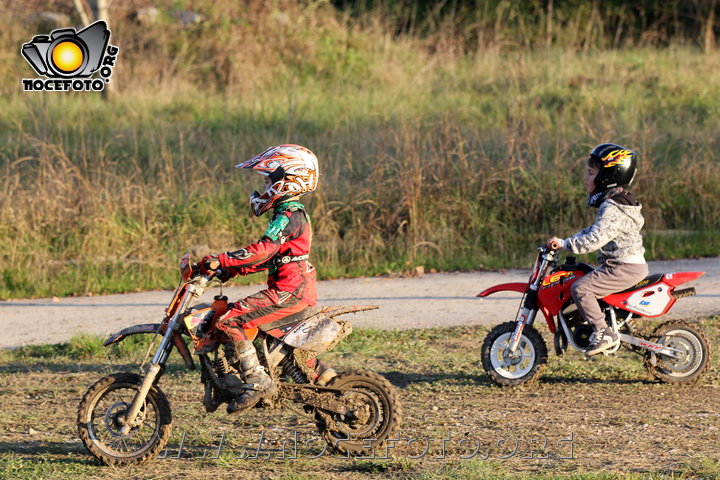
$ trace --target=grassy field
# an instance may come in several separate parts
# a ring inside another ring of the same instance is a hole
[[[717,444],[720,404],[720,365],[716,355],[710,370],[698,386],[676,387],[649,381],[639,356],[623,350],[616,355],[585,361],[576,353],[551,358],[538,384],[507,390],[492,385],[479,366],[479,344],[488,329],[462,326],[457,328],[397,331],[358,330],[324,358],[338,369],[361,368],[380,372],[397,387],[405,413],[399,441],[388,453],[376,452],[376,458],[352,459],[323,455],[321,443],[310,420],[287,408],[280,412],[259,411],[233,418],[223,413],[205,414],[201,402],[202,391],[197,374],[184,370],[180,363],[172,363],[160,385],[169,397],[173,410],[173,436],[163,457],[141,467],[115,468],[99,466],[85,451],[76,434],[75,419],[77,405],[86,388],[106,373],[135,370],[145,344],[139,340],[104,351],[96,337],[75,337],[69,344],[31,346],[0,352],[0,479],[140,479],[260,478],[307,479],[322,478],[359,479],[382,478],[425,479],[567,478],[574,479],[720,479],[720,455]],[[699,320],[715,347],[720,339],[719,317]],[[299,445],[296,455],[291,449],[295,438]]]
[[[12,4],[0,16],[0,65],[6,73],[0,82],[0,244],[0,298],[116,292],[172,286],[177,258],[192,247],[199,253],[223,251],[257,240],[267,219],[251,219],[246,197],[260,182],[235,170],[232,165],[275,143],[293,142],[309,146],[321,160],[320,190],[307,199],[315,230],[313,257],[322,278],[403,272],[420,265],[441,270],[500,268],[528,265],[533,247],[549,235],[569,236],[594,218],[581,187],[583,159],[598,142],[613,141],[638,149],[641,160],[636,192],[644,206],[647,258],[714,256],[720,251],[720,180],[718,150],[720,101],[719,54],[679,40],[662,48],[641,42],[605,49],[603,41],[570,43],[570,32],[594,32],[590,10],[577,13],[582,23],[572,27],[567,12],[554,14],[566,20],[567,36],[545,47],[524,48],[510,38],[512,30],[469,50],[448,25],[436,25],[432,35],[396,33],[379,13],[357,19],[323,2],[247,2],[224,11],[205,1],[194,6],[206,16],[206,23],[182,27],[171,14],[174,3],[160,4],[167,12],[152,29],[136,25],[118,5],[110,41],[121,48],[113,79],[115,89],[108,101],[91,94],[22,93],[20,79],[32,73],[17,48],[37,33]],[[519,22],[513,9],[499,16]]]

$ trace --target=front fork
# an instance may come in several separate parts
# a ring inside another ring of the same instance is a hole
[[[176,312],[168,322],[167,328],[162,340],[143,378],[143,381],[137,393],[136,393],[126,414],[121,420],[122,426],[119,432],[123,435],[129,435],[130,431],[136,425],[138,415],[144,404],[148,393],[157,379],[168,358],[173,346],[173,338],[179,329],[179,322],[182,313],[195,304],[197,300],[203,292],[203,287],[197,287],[194,285],[188,285],[186,292],[179,307],[174,311]]]
[[[517,324],[508,344],[508,350],[511,355],[515,355],[520,342],[522,332],[526,325],[533,325],[538,309],[538,292],[544,275],[549,265],[555,261],[555,252],[541,247],[539,250],[539,256],[530,279],[529,287],[524,297],[516,320]]]
[[[130,431],[135,425],[138,415],[145,402],[148,393],[157,379],[172,349],[173,344],[172,339],[178,327],[175,316],[169,323],[163,339],[144,376],[143,381],[130,406],[122,422],[122,426],[119,432],[123,435],[128,435]]]
[[[526,325],[533,325],[538,310],[537,307],[537,301],[538,291],[534,284],[530,288],[524,299],[516,321],[516,327],[511,337],[508,345],[508,349],[511,354],[515,354],[519,345],[522,334],[522,332]]]
[[[119,432],[123,435],[128,435],[136,422],[138,414],[145,402],[146,397],[152,386],[157,376],[161,369],[161,366],[157,364],[152,364],[149,368],[145,376],[138,392],[134,397],[129,409],[126,415],[122,421],[122,426]]]

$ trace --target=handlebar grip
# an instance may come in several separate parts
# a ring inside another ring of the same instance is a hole
[[[207,267],[211,270],[215,270],[219,269],[221,264],[220,264],[219,260],[215,259],[213,259],[207,262]]]
[[[560,249],[560,245],[559,242],[554,241],[549,244],[549,246],[550,250],[554,251]]]

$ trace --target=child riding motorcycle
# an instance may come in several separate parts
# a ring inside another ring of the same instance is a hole
[[[595,147],[588,158],[584,180],[589,195],[587,204],[598,209],[595,223],[565,240],[553,236],[547,240],[547,247],[551,249],[565,248],[576,254],[583,254],[599,250],[598,262],[602,265],[573,284],[571,294],[582,316],[594,329],[586,355],[591,356],[612,348],[619,342],[619,335],[609,328],[598,299],[631,287],[645,278],[648,273],[640,231],[644,223],[640,206],[628,189],[636,174],[637,155],[634,151],[612,143],[605,143]]]
[[[259,241],[236,251],[206,256],[200,263],[200,268],[207,273],[218,262],[227,279],[268,270],[268,288],[228,305],[229,310],[218,319],[217,328],[225,345],[225,352],[228,363],[237,369],[246,385],[245,390],[227,405],[227,413],[234,413],[253,407],[257,402],[272,391],[274,381],[260,364],[252,339],[258,326],[270,323],[300,312],[317,303],[315,269],[309,260],[312,235],[310,219],[304,207],[298,200],[300,196],[313,192],[317,187],[319,170],[317,157],[308,149],[298,145],[288,144],[271,147],[235,167],[245,169],[251,169],[266,177],[262,193],[255,191],[250,196],[250,207],[257,217],[274,208],[267,229]]]

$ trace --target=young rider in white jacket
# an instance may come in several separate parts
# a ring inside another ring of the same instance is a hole
[[[563,248],[578,254],[588,253],[599,250],[598,262],[602,265],[576,282],[571,287],[572,296],[581,314],[595,330],[585,355],[594,355],[613,347],[619,342],[619,336],[609,328],[597,299],[630,288],[645,278],[648,273],[640,231],[644,223],[640,205],[628,190],[636,172],[637,154],[631,150],[615,144],[601,144],[593,149],[588,160],[585,178],[589,205],[598,209],[595,223],[566,239],[554,237],[547,240],[547,248]]]

